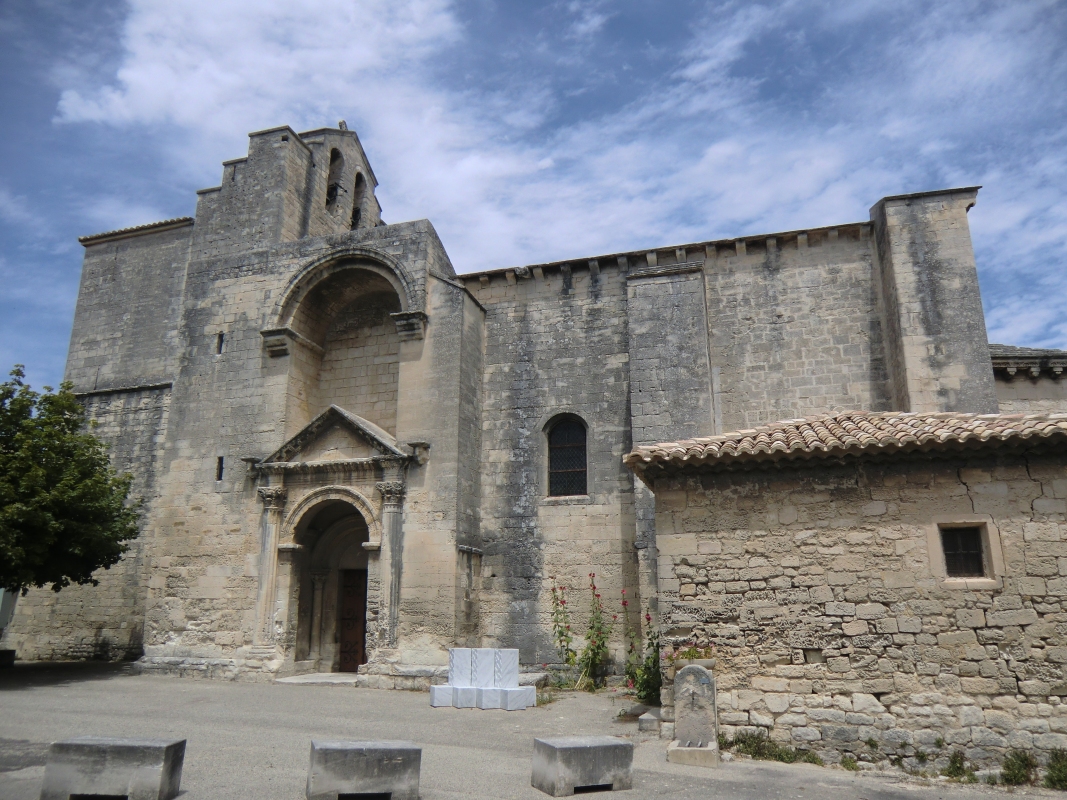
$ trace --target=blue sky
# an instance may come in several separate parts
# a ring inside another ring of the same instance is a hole
[[[193,213],[196,189],[218,184],[222,160],[245,154],[248,132],[285,123],[299,130],[346,122],[359,133],[381,183],[378,190],[385,220],[432,219],[459,272],[638,248],[863,220],[880,196],[962,185],[984,185],[970,218],[991,341],[1067,349],[1067,4],[1060,2],[793,2],[515,2],[423,0],[13,0],[0,4],[0,105],[6,125],[0,144],[0,368],[24,362],[35,385],[61,380],[81,264],[79,235]]]

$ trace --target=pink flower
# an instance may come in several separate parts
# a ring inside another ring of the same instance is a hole
[[[624,608],[628,606],[628,601],[624,600],[623,599],[622,605]]]

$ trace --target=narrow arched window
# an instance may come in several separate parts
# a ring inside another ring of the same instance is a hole
[[[586,427],[578,420],[571,418],[565,418],[553,425],[548,434],[549,460],[549,496],[587,495],[586,438]]]
[[[326,207],[331,208],[336,204],[341,185],[341,180],[344,167],[344,160],[343,156],[339,150],[335,148],[331,150],[327,184]]]
[[[366,183],[361,173],[357,173],[354,186],[353,195],[353,203],[350,230],[356,230],[359,226],[361,220],[363,199],[365,192]]]

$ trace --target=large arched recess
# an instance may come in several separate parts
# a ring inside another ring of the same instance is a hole
[[[279,328],[292,325],[297,310],[307,295],[323,282],[339,273],[351,270],[363,270],[376,273],[391,283],[400,300],[403,311],[421,310],[416,307],[417,288],[413,280],[399,264],[385,254],[362,247],[348,247],[341,250],[333,251],[329,255],[306,264],[289,281],[274,310],[272,327]]]
[[[351,253],[309,267],[292,281],[279,307],[279,327],[288,327],[297,334],[297,346],[290,366],[287,415],[291,435],[332,404],[369,420],[395,435],[399,386],[400,338],[393,315],[410,309],[409,289],[396,268]]]

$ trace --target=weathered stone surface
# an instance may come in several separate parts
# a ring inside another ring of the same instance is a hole
[[[418,800],[421,762],[421,748],[413,743],[397,741],[364,742],[352,741],[313,741],[306,789],[307,800],[337,800],[339,795],[369,794],[386,794],[397,800]]]
[[[611,786],[612,791],[632,788],[633,743],[620,738],[603,736],[534,738],[531,785],[554,797],[574,795],[576,788]]]
[[[54,743],[49,750],[40,800],[66,800],[73,795],[81,796],[98,795],[125,796],[132,800],[169,800],[179,794],[186,740],[133,739],[81,737]]]
[[[119,469],[135,473],[134,492],[147,498],[143,536],[97,587],[27,594],[3,640],[26,658],[143,656],[141,670],[234,679],[359,668],[356,685],[423,690],[440,681],[450,646],[508,645],[525,665],[552,662],[550,584],[567,585],[572,608],[591,571],[612,614],[624,588],[633,613],[655,597],[659,626],[680,644],[716,645],[724,724],[763,726],[783,742],[824,726],[842,752],[854,746],[840,731],[872,728],[881,742],[991,727],[968,711],[1020,693],[1035,703],[1067,694],[1067,644],[1060,631],[1067,576],[1067,477],[1060,459],[1035,450],[1024,461],[989,446],[928,459],[922,452],[877,454],[863,467],[818,461],[654,482],[656,497],[619,460],[632,443],[670,441],[844,410],[995,411],[998,397],[1015,408],[1067,409],[1067,397],[1047,352],[1028,368],[1017,353],[987,349],[967,218],[974,188],[883,199],[871,211],[871,222],[749,240],[712,242],[459,276],[428,221],[382,225],[367,157],[352,131],[275,129],[252,134],[247,158],[225,164],[221,185],[201,193],[195,219],[89,238],[67,370]],[[984,524],[1004,542],[996,575],[950,587],[937,572],[935,517]],[[586,483],[580,494],[549,496],[548,433],[564,417],[584,423]],[[357,572],[366,647],[341,646],[341,594]],[[430,697],[473,708],[479,702],[473,673]],[[494,662],[490,701],[518,669]],[[619,624],[609,645],[618,664],[626,652]],[[918,703],[905,696],[935,693],[943,700]],[[1004,708],[1014,721],[1032,718],[1017,708]],[[1032,376],[1012,382],[1010,368]]]
[[[785,609],[769,621],[751,589],[729,607],[719,597],[699,597],[685,602],[694,624],[695,635],[716,646],[721,725],[767,728],[770,736],[798,742],[817,738],[822,748],[861,757],[870,738],[890,749],[910,745],[933,750],[938,740],[981,749],[986,763],[995,764],[1020,741],[1042,750],[1043,736],[1063,733],[1032,710],[1067,686],[1067,646],[1059,620],[1060,606],[1042,607],[1016,589],[1037,559],[1029,556],[1067,543],[1067,521],[1042,522],[1040,540],[1033,535],[1026,498],[1067,477],[1064,460],[1050,451],[1026,461],[1010,453],[976,452],[956,459],[871,463],[860,473],[846,465],[792,465],[690,476],[680,472],[656,480],[656,489],[671,492],[672,505],[657,510],[665,528],[694,531],[677,539],[670,554],[660,556],[661,575],[695,560],[701,530],[713,530],[722,552],[703,554],[699,565],[709,574],[727,574],[749,553],[769,570],[790,571],[831,589],[820,607],[813,602],[798,612]],[[940,584],[928,556],[931,520],[952,511],[971,516],[970,480],[979,487],[978,475],[1017,474],[1019,504],[1007,503],[994,517],[1003,551],[1021,554],[1004,565],[1003,588],[991,580],[973,587]],[[761,508],[784,505],[803,508],[813,522],[807,530],[770,526]],[[859,508],[874,495],[895,506],[877,524],[865,522]],[[914,575],[913,585],[891,588],[879,582],[886,573]],[[672,621],[673,596],[660,599],[662,617]],[[790,652],[789,663],[773,662],[767,656],[781,649]],[[790,688],[805,679],[803,696],[781,691],[783,681]],[[760,507],[747,504],[750,496],[760,496]],[[897,629],[877,627],[891,621]]]
[[[718,735],[717,695],[715,677],[706,668],[696,665],[689,665],[680,670],[675,677],[674,686],[675,737],[683,747],[707,745],[712,742],[717,745]]]

